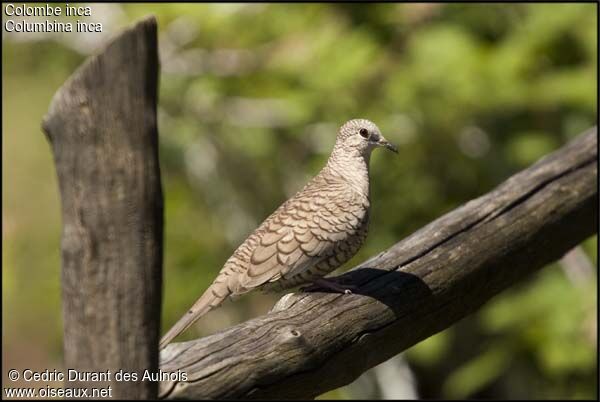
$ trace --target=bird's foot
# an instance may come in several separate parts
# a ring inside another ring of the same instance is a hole
[[[300,288],[301,291],[306,292],[313,292],[325,289],[330,290],[341,293],[348,294],[352,294],[352,291],[358,289],[358,287],[354,285],[343,285],[331,279],[320,278],[313,281],[311,286],[304,287]]]

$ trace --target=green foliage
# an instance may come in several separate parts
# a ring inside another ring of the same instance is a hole
[[[506,349],[510,350],[508,345],[499,344],[489,348],[475,357],[452,373],[450,375],[445,382],[443,390],[445,395],[450,398],[455,399],[466,398],[490,383],[502,374],[508,368],[508,364],[511,356]]]
[[[589,348],[595,342],[590,331],[594,319],[591,315],[596,303],[595,284],[590,282],[575,286],[564,279],[564,273],[550,269],[540,273],[539,278],[525,289],[515,289],[508,291],[494,303],[486,307],[481,313],[482,325],[492,335],[508,333],[515,338],[514,342],[532,351],[536,366],[552,380],[566,372],[587,372],[595,368],[596,358]]]
[[[351,118],[364,117],[375,121],[388,139],[400,145],[400,157],[377,151],[372,158],[372,224],[368,242],[348,266],[380,251],[449,210],[493,188],[503,180],[558,147],[596,122],[597,22],[595,4],[126,4],[104,9],[117,21],[114,30],[152,12],[158,18],[161,61],[159,118],[160,150],[165,198],[165,267],[163,328],[169,327],[208,285],[232,251],[254,227],[321,168],[331,148],[338,125]],[[480,312],[415,347],[406,354],[417,375],[420,396],[434,398],[592,398],[596,396],[596,275],[584,286],[571,282],[556,264],[520,286],[498,296]],[[76,52],[64,37],[52,36],[20,42],[3,36],[3,176],[5,187],[3,194],[3,306],[6,341],[14,361],[32,344],[42,345],[34,357],[23,353],[22,364],[59,364],[61,345],[59,268],[60,206],[51,155],[39,128],[52,94],[87,56]],[[249,295],[206,317],[198,331],[185,334],[191,338],[267,311],[275,296]],[[595,238],[582,245],[593,262],[598,258]],[[333,397],[352,397],[346,388],[325,395]]]

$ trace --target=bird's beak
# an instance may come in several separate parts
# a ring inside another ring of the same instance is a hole
[[[398,148],[393,144],[388,141],[382,137],[379,141],[379,145],[384,147],[393,152],[398,153]]]

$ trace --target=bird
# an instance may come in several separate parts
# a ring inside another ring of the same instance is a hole
[[[370,200],[369,164],[371,153],[375,148],[382,147],[397,153],[397,147],[386,140],[374,123],[365,119],[352,119],[343,124],[338,131],[333,149],[324,167],[298,192],[284,203],[262,222],[234,252],[224,265],[211,285],[192,306],[160,340],[159,349],[163,348],[206,313],[222,304],[227,297],[235,297],[253,290],[278,291],[305,284],[351,294],[350,289],[324,277],[353,257],[365,241],[369,227]]]

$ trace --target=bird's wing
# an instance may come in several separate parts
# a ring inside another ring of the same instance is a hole
[[[364,201],[353,190],[342,184],[333,184],[325,189],[319,188],[312,191],[306,189],[286,202],[257,229],[258,240],[250,255],[247,268],[241,275],[238,283],[245,289],[254,288],[268,282],[274,282],[284,276],[290,278],[333,254],[335,245],[356,233],[365,214]]]

